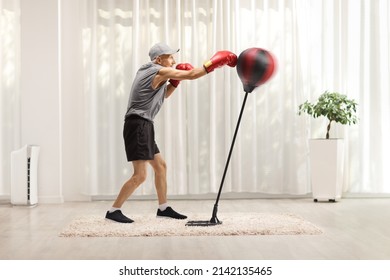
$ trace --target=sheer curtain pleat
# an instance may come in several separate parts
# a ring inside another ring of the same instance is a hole
[[[115,195],[132,173],[132,165],[126,162],[122,137],[123,120],[132,80],[139,66],[148,61],[148,50],[155,43],[162,41],[181,50],[175,57],[177,63],[185,61],[199,67],[218,50],[230,50],[238,55],[247,48],[260,47],[273,51],[278,61],[278,71],[272,79],[249,95],[224,186],[224,192],[283,194],[301,195],[310,193],[309,152],[308,139],[324,137],[326,121],[297,115],[298,105],[307,100],[313,101],[325,90],[342,92],[359,102],[359,125],[344,127],[335,124],[331,137],[344,137],[346,142],[345,191],[353,193],[369,192],[380,193],[390,192],[390,176],[387,172],[390,134],[389,123],[389,5],[387,0],[346,0],[298,0],[294,1],[248,0],[181,0],[105,1],[91,0],[82,1],[84,22],[82,28],[84,52],[84,89],[87,107],[83,118],[86,122],[88,139],[85,145],[87,153],[85,193],[92,195]],[[218,189],[244,96],[243,88],[234,68],[224,67],[198,80],[182,82],[171,98],[167,99],[155,121],[157,142],[168,166],[168,194],[185,195],[215,193]],[[136,191],[136,195],[155,194],[153,173],[150,167],[147,181]]]
[[[20,92],[19,84],[20,74],[20,2],[17,0],[0,0],[0,196],[10,196],[10,155],[13,150],[20,148]]]

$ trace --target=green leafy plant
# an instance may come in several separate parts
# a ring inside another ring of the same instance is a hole
[[[344,125],[349,125],[357,123],[358,119],[356,115],[356,108],[358,104],[354,100],[348,99],[346,95],[341,94],[337,92],[331,92],[325,91],[318,99],[316,103],[311,103],[307,101],[300,105],[298,114],[306,113],[315,118],[322,116],[327,118],[329,122],[327,126],[326,139],[329,139],[329,131],[330,131],[332,122],[340,123]]]

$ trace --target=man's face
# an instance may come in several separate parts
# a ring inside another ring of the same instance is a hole
[[[171,67],[176,64],[175,60],[173,56],[174,55],[160,55],[156,60],[157,63],[165,67]]]

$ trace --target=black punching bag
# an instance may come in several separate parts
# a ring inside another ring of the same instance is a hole
[[[251,93],[254,89],[264,83],[271,78],[276,69],[276,60],[274,56],[268,51],[264,49],[260,48],[249,48],[244,51],[239,55],[237,63],[237,73],[243,84],[245,93]]]

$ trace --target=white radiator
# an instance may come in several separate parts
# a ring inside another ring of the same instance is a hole
[[[16,151],[11,152],[11,204],[16,205],[23,205],[32,206],[38,204],[38,160],[40,148],[39,146],[27,145]]]

